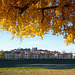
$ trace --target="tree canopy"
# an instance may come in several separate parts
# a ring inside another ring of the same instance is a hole
[[[63,35],[63,36],[65,39],[65,41],[67,45],[71,43],[74,44],[75,42],[75,0],[0,0],[0,29],[1,33],[3,31],[12,32],[10,33],[14,36],[11,38],[17,37],[23,39],[23,37],[28,38],[38,36],[40,36],[42,39],[43,35],[47,34],[51,31],[53,35],[59,35],[57,34]]]
[[[5,54],[5,52],[4,51],[0,51],[0,58],[2,58]]]

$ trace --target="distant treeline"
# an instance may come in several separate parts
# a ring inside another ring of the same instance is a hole
[[[14,60],[16,59],[12,60],[7,60],[3,59],[5,60],[0,59],[0,67],[24,67],[24,65],[29,64],[75,64],[75,59],[24,59]]]

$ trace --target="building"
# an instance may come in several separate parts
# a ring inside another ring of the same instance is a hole
[[[15,52],[15,56],[14,59],[20,59],[21,58],[20,53],[21,52]]]
[[[39,49],[41,50],[37,50],[37,48],[32,48],[34,49],[24,49],[26,50],[22,49],[9,51],[5,51],[5,54],[3,58],[6,59],[75,59],[75,53],[61,53],[57,51],[52,52],[52,51],[45,50]]]
[[[72,58],[75,59],[75,53],[72,53]]]
[[[12,59],[11,52],[12,51],[5,51],[5,59]]]
[[[57,54],[56,58],[59,59],[72,59],[72,53],[61,53]]]

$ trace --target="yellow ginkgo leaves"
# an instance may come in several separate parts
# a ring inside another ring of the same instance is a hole
[[[67,46],[68,45],[71,43],[74,44],[74,35],[72,33],[68,35],[65,41]]]
[[[0,0],[0,27],[1,31],[6,31],[11,32],[12,36],[13,36],[12,39],[15,37],[17,37],[23,39],[24,37],[27,38],[38,36],[40,36],[42,40],[43,38],[43,36],[49,32],[50,32],[50,29],[53,35],[59,35],[57,34],[63,35],[64,38],[65,36],[65,40],[67,44],[71,43],[75,43],[75,15],[75,2],[74,0],[68,1],[70,0],[56,0],[58,1],[54,0]],[[71,26],[70,24],[71,22]]]

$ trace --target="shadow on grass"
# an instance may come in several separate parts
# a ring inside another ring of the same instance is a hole
[[[74,67],[72,66],[70,67],[67,66],[63,67],[44,67],[47,69],[75,69],[75,65]]]
[[[31,68],[38,68],[36,69],[41,68],[42,68],[45,69],[43,68],[48,69],[75,69],[75,59],[66,59],[68,60],[64,59],[16,59],[18,60],[15,59],[11,60],[13,59],[9,60],[3,59],[2,61],[0,58],[0,68],[12,68],[10,67],[15,68],[21,67],[20,68],[24,67]]]
[[[1,67],[0,68],[0,69],[3,68],[11,69],[9,68],[18,69],[75,69],[75,65],[63,65],[65,66],[61,65],[55,65],[57,66],[53,65],[43,65],[45,66],[41,65],[33,65],[29,64],[31,65],[26,64],[28,65],[24,64],[26,65],[21,65],[11,66],[7,66],[3,67],[5,66]]]

